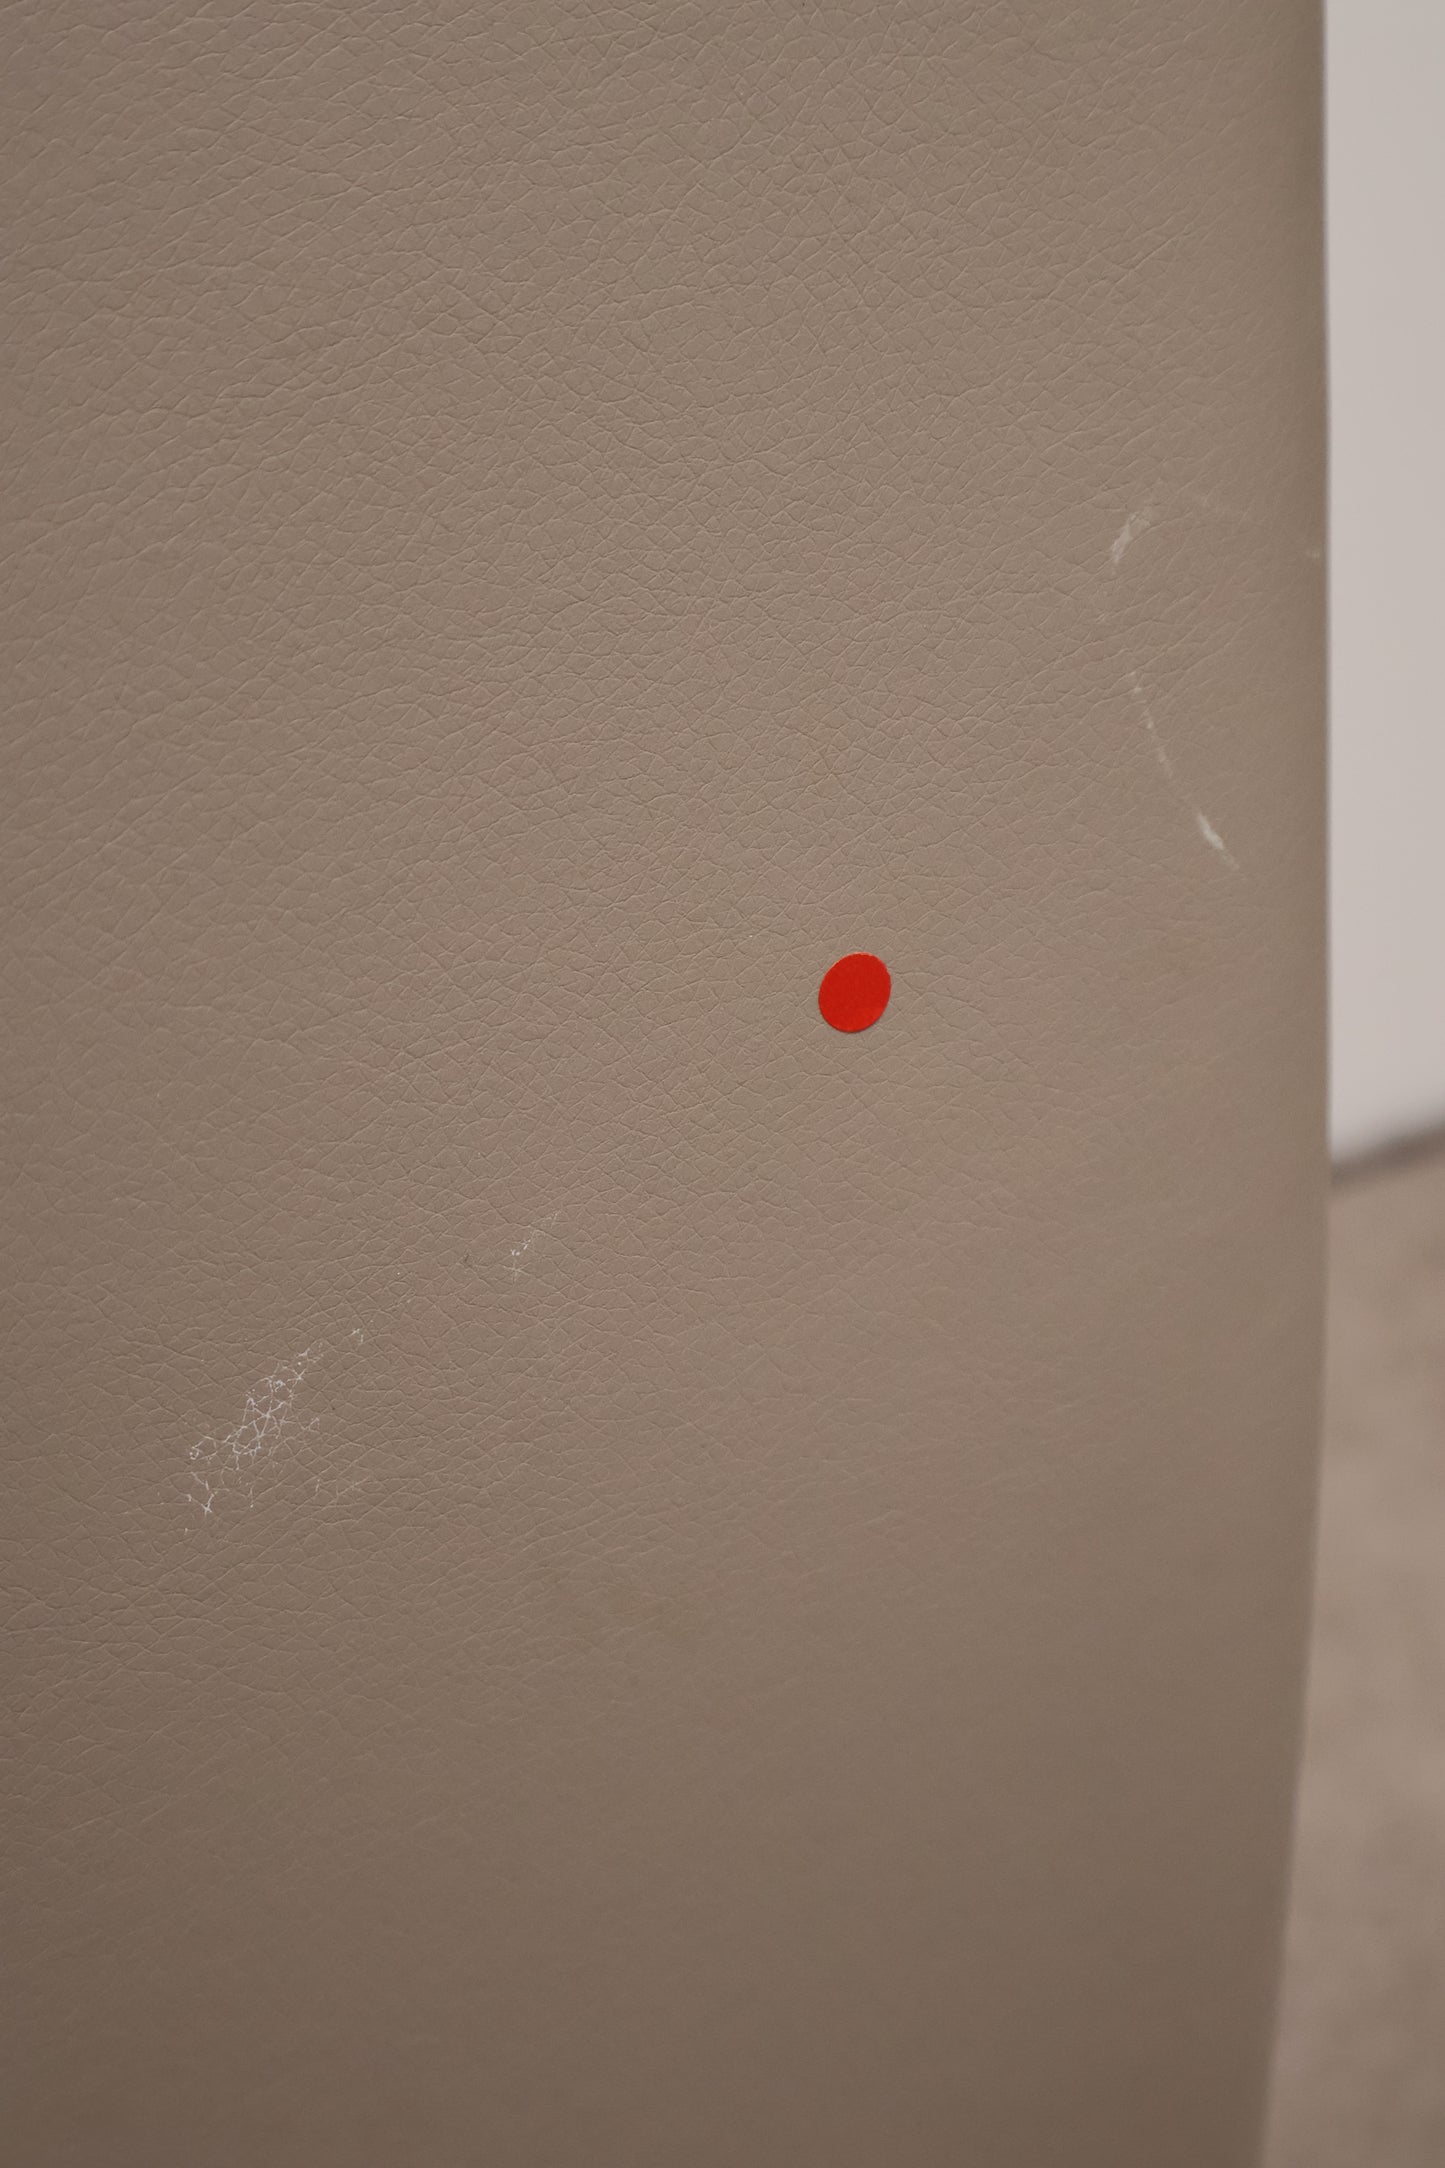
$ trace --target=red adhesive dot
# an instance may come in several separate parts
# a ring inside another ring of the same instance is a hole
[[[843,956],[824,975],[818,990],[818,1005],[824,1020],[839,1032],[854,1033],[870,1028],[882,1015],[891,995],[891,979],[888,969],[878,957],[864,951]]]

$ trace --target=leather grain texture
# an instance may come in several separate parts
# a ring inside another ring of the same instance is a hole
[[[1315,1445],[1321,1213],[1322,461],[1318,25],[1313,0],[1091,0],[1091,5],[461,0],[19,0],[3,18],[7,396],[4,865],[6,1478],[5,2127],[23,2168],[1233,2168],[1253,2157],[1268,2044],[1296,1734]],[[844,1038],[817,1015],[822,971],[859,948],[893,973],[882,1022]]]

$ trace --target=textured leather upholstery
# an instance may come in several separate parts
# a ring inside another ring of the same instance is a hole
[[[1093,0],[1091,5],[461,0],[19,0],[3,27],[10,437],[5,578],[7,1583],[15,1601],[5,1793],[10,2157],[36,2168],[1235,2168],[1252,2159],[1268,2043],[1296,1729],[1314,1452],[1321,1201],[1322,426],[1317,8],[1301,0]],[[861,947],[893,973],[882,1022],[843,1037],[817,1015],[822,971]]]

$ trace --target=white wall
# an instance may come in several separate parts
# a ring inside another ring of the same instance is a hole
[[[1332,443],[1332,841],[1334,1135],[1336,1151],[1349,1154],[1445,1121],[1445,0],[1328,0],[1328,181]]]

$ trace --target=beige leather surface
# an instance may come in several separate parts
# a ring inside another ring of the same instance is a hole
[[[1297,1716],[1315,1430],[1321,1167],[1322,421],[1316,9],[1310,0],[959,4],[22,0],[2,32],[9,350],[5,682],[6,1586],[13,1594],[5,1803],[8,2157],[34,2168],[1230,2168],[1251,2160],[1265,2067]],[[871,1032],[830,1032],[814,1002],[823,970],[858,947],[889,964],[893,1001]]]

